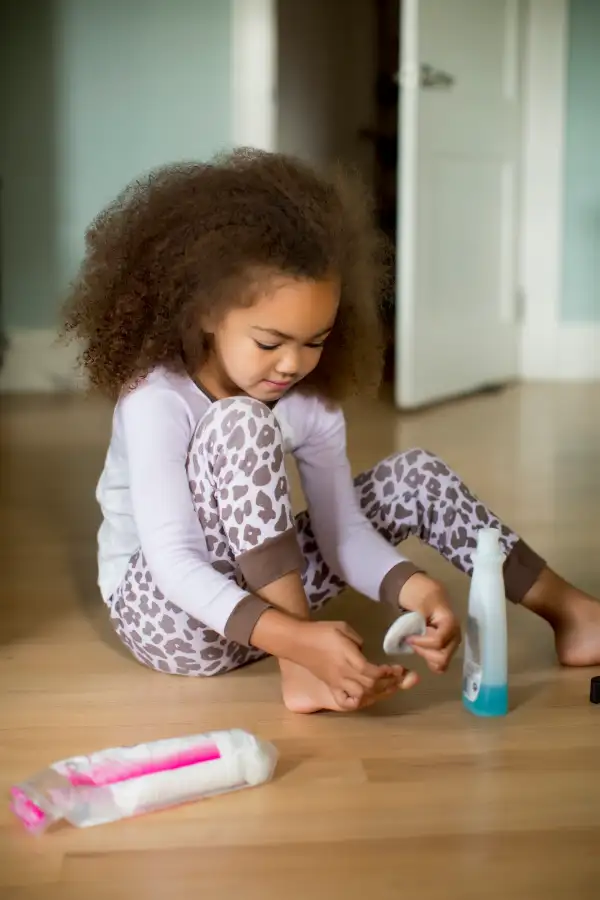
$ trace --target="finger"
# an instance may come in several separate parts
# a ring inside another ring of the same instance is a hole
[[[353,657],[352,672],[348,672],[348,677],[356,679],[361,684],[368,688],[372,688],[381,678],[394,677],[393,667],[389,665],[375,665],[368,662],[362,654]]]
[[[352,677],[364,676],[374,681],[386,674],[389,674],[389,666],[376,665],[369,662],[360,651],[356,650],[352,652],[349,652],[346,658],[348,663],[352,669]]]
[[[453,643],[442,650],[434,650],[415,648],[415,652],[425,660],[428,666],[433,672],[442,673],[446,671],[450,662],[453,652],[456,649]]]
[[[461,636],[460,631],[457,636],[455,636],[446,649],[448,656],[448,661],[450,661],[456,652],[459,647],[461,643]]]
[[[392,674],[400,681],[405,675],[408,670],[404,665],[398,664],[394,664],[391,666]]]
[[[345,674],[348,678],[354,680],[368,690],[373,690],[376,684],[383,680],[388,679],[395,680],[396,676],[394,672],[394,668],[390,665],[375,665],[368,662],[361,654],[356,654],[350,662],[350,670]]]
[[[401,665],[393,665],[394,672],[394,676],[397,680],[398,684],[401,689],[406,689],[414,686],[419,680],[417,673],[410,670]]]
[[[448,664],[450,660],[447,650],[435,650],[423,649],[420,647],[415,647],[415,653],[416,653],[425,660],[432,672],[445,672],[448,667]]]
[[[340,623],[335,623],[337,630],[352,641],[358,646],[361,647],[363,644],[363,639],[351,626],[344,622],[338,622]]]
[[[371,676],[367,676],[353,671],[348,677],[353,680],[364,690],[371,690],[377,682],[377,678]]]
[[[378,685],[382,683],[393,682],[397,680],[396,676],[392,673],[386,672],[380,673],[374,676],[370,675],[366,676],[352,671],[347,677],[351,680],[353,680],[361,686],[363,690],[368,691],[376,690]]]
[[[400,681],[396,676],[391,683],[387,683],[378,690],[366,694],[360,704],[360,708],[365,708],[379,702],[392,696],[400,690],[405,690],[414,686],[418,681],[418,677],[416,673],[411,671],[405,671]]]
[[[390,689],[397,690],[402,688],[409,672],[403,666],[399,666],[390,667],[390,672],[381,676],[374,684],[370,691],[366,692],[379,696],[388,692]]]
[[[444,645],[443,639],[437,632],[432,630],[430,634],[428,628],[428,633],[423,636],[406,638],[406,643],[413,648],[416,652],[423,651],[434,651],[441,650]]]
[[[427,628],[427,633],[423,636],[412,636],[407,639],[407,643],[414,648],[420,647],[424,649],[440,650],[452,641],[459,629],[456,621],[453,617],[447,620],[445,619],[434,625]]]
[[[400,683],[400,688],[403,690],[411,689],[418,683],[419,677],[417,673],[411,670],[406,670],[405,674],[404,674]]]
[[[398,689],[400,685],[400,678],[396,675],[386,675],[377,680],[372,688],[371,693],[379,695],[387,692],[391,687],[394,691]]]

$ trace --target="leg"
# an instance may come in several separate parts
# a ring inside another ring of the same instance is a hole
[[[222,403],[210,413],[204,431],[204,442],[190,453],[196,480],[194,493],[199,502],[198,512],[204,528],[220,523],[224,537],[247,589],[282,610],[302,618],[309,618],[309,607],[301,575],[305,567],[292,516],[281,431],[274,415],[266,406],[248,398],[237,398]],[[364,708],[397,689],[401,667],[380,667],[381,675],[366,692],[358,685],[358,693],[352,698],[342,692],[340,697],[311,673],[287,660],[279,660],[284,701],[291,710],[306,712],[324,708],[337,710],[359,708],[351,699]],[[409,687],[412,680],[402,678],[402,686]],[[211,487],[210,496],[206,496],[206,485]]]
[[[566,665],[600,665],[600,604],[562,579],[548,568],[541,557],[473,495],[461,479],[439,458],[424,450],[416,449],[395,455],[380,463],[371,471],[359,477],[356,482],[362,508],[375,527],[391,542],[397,544],[412,534],[436,549],[457,568],[470,575],[472,571],[471,551],[476,547],[476,531],[483,526],[497,527],[501,530],[503,547],[507,557],[504,572],[507,599],[522,605],[545,618],[554,629],[559,660]]]
[[[502,548],[507,557],[504,569],[505,588],[508,599],[516,603],[521,602],[545,567],[544,561],[471,492],[465,483],[441,459],[422,449],[413,449],[393,456],[375,466],[373,470],[357,479],[361,506],[373,524],[390,542],[397,544],[411,536],[415,536],[438,551],[443,557],[462,572],[471,575],[473,568],[471,554],[476,547],[477,531],[482,527],[495,527],[500,530]]]
[[[212,565],[225,576],[233,578],[246,589],[292,614],[308,616],[309,610],[300,575],[304,562],[299,549],[289,498],[281,434],[275,418],[267,407],[245,397],[215,403],[197,428],[189,450],[187,467],[193,503],[203,529]],[[265,655],[217,634],[166,599],[149,570],[142,551],[133,555],[126,577],[111,600],[111,621],[122,640],[141,663],[172,674],[205,675],[222,673]],[[289,667],[284,676],[284,698],[290,708],[305,712],[323,708],[340,709],[329,688],[303,669]],[[362,706],[381,698],[379,690],[376,697],[364,697]]]
[[[389,457],[354,480],[361,508],[376,530],[392,544],[397,545],[412,535],[433,547],[458,569],[470,575],[472,571],[471,552],[476,546],[476,531],[483,526],[499,527],[503,548],[508,557],[505,566],[505,580],[507,595],[513,602],[520,602],[544,569],[544,562],[513,532],[476,498],[454,472],[438,458],[423,450],[412,450]],[[345,586],[341,579],[329,570],[322,558],[312,532],[308,513],[304,512],[297,517],[296,524],[305,565],[303,578],[311,609],[318,609],[330,598],[340,593]]]
[[[216,569],[248,590],[258,593],[302,562],[294,530],[280,437],[276,423],[268,408],[247,398],[238,398],[214,404],[199,424],[189,449],[187,467],[193,503],[204,532],[210,561]],[[119,636],[139,661],[156,669],[174,674],[203,675],[218,674],[263,657],[262,653],[216,633],[167,600],[153,578],[143,554],[141,550],[132,557],[128,571],[110,604],[112,622]]]
[[[141,549],[132,556],[126,575],[109,603],[111,623],[120,639],[140,663],[168,674],[196,676],[221,674],[261,658],[263,654],[226,639],[190,616],[174,604],[167,600],[154,580]]]

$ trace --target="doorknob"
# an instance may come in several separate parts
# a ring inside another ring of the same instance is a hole
[[[418,86],[430,89],[450,89],[455,83],[454,77],[450,74],[431,65],[423,62],[419,67],[419,73]],[[417,72],[416,67],[412,67],[404,66],[394,76],[395,83],[402,87],[417,87]]]
[[[456,81],[452,75],[429,64],[422,63],[420,67],[420,86],[423,88],[432,88],[436,89],[443,88],[451,88]]]

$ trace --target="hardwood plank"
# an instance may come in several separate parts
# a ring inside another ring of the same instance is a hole
[[[600,882],[600,791],[596,768],[600,714],[588,701],[591,670],[562,670],[555,662],[551,631],[523,609],[509,608],[511,713],[506,719],[486,722],[471,718],[460,703],[460,657],[443,679],[432,676],[417,662],[423,680],[418,688],[359,715],[296,717],[282,707],[275,663],[270,659],[227,676],[203,681],[154,674],[132,660],[114,637],[95,587],[95,533],[99,521],[93,493],[107,441],[110,413],[105,404],[80,398],[3,397],[0,412],[0,592],[0,790],[6,802],[0,806],[0,900],[95,900],[99,898],[191,898],[208,891],[223,898],[302,900],[417,897],[421,900],[596,900]],[[600,595],[597,512],[600,507],[600,417],[589,414],[600,401],[600,385],[518,387],[402,417],[386,401],[348,406],[350,454],[356,472],[399,448],[427,446],[446,458],[487,502],[568,577]],[[237,725],[275,741],[282,758],[273,784],[93,829],[58,828],[36,839],[24,833],[7,808],[9,786],[56,759],[111,746]],[[325,618],[344,617],[365,636],[368,653],[381,659],[381,637],[390,618],[386,611],[348,592],[325,609]],[[405,548],[414,560],[447,583],[463,618],[468,580],[413,540]],[[297,480],[293,478],[295,505],[303,503]]]

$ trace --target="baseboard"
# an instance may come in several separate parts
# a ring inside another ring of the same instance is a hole
[[[521,376],[525,380],[574,381],[600,381],[600,322],[587,324],[575,323],[559,323],[552,325],[538,325],[532,324],[524,326],[522,336]]]
[[[75,344],[63,345],[58,342],[57,333],[52,329],[17,329],[8,331],[3,367],[0,373],[0,393],[61,393],[81,390],[85,381],[76,368],[77,348]]]

